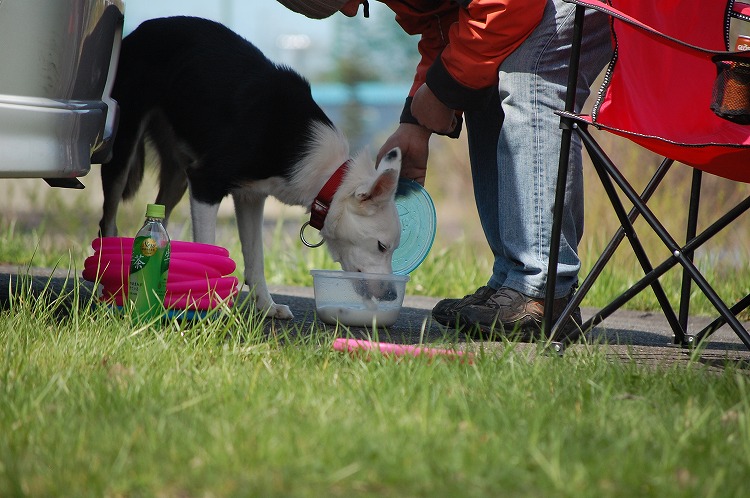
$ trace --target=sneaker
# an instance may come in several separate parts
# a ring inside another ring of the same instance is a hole
[[[446,326],[456,326],[459,322],[459,314],[466,306],[479,305],[484,304],[496,291],[492,287],[484,286],[478,289],[472,294],[467,295],[460,299],[444,299],[438,302],[434,307],[432,311],[433,318],[439,323]]]
[[[491,340],[502,337],[523,342],[530,342],[545,338],[542,334],[542,325],[544,314],[544,300],[527,296],[511,288],[502,287],[483,303],[471,305],[464,308],[461,313],[461,324],[467,327],[466,333],[472,337]],[[577,341],[582,336],[580,308],[576,308],[562,328],[556,333],[556,338],[559,342],[570,343]],[[557,320],[570,299],[570,296],[564,298],[556,299],[553,306],[553,319]]]

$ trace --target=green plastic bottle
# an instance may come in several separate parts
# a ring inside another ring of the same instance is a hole
[[[164,302],[171,250],[170,239],[163,222],[165,217],[165,206],[158,204],[147,204],[146,220],[134,239],[129,272],[129,299],[133,304],[135,312],[139,318],[149,319],[164,314]]]

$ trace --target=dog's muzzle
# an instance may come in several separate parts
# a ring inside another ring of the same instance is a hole
[[[380,282],[363,279],[355,282],[354,286],[356,293],[366,299],[374,299],[378,301],[383,301],[388,302],[395,301],[398,297],[395,285],[390,282]]]

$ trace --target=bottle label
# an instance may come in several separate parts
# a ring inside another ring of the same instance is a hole
[[[153,237],[148,236],[137,236],[134,241],[130,264],[129,287],[129,296],[134,305],[136,313],[140,316],[152,317],[163,312],[163,307],[170,256],[170,244],[161,247]]]

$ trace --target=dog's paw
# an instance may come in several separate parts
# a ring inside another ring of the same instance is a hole
[[[266,291],[264,292],[251,291],[251,295],[254,299],[256,310],[259,312],[264,313],[267,318],[271,318],[288,320],[293,318],[293,314],[288,306],[279,304],[276,304],[270,294],[265,289],[265,283],[261,287]]]
[[[272,318],[288,320],[293,318],[294,316],[289,307],[285,305],[275,304],[275,303],[266,309],[266,315],[268,318]]]

